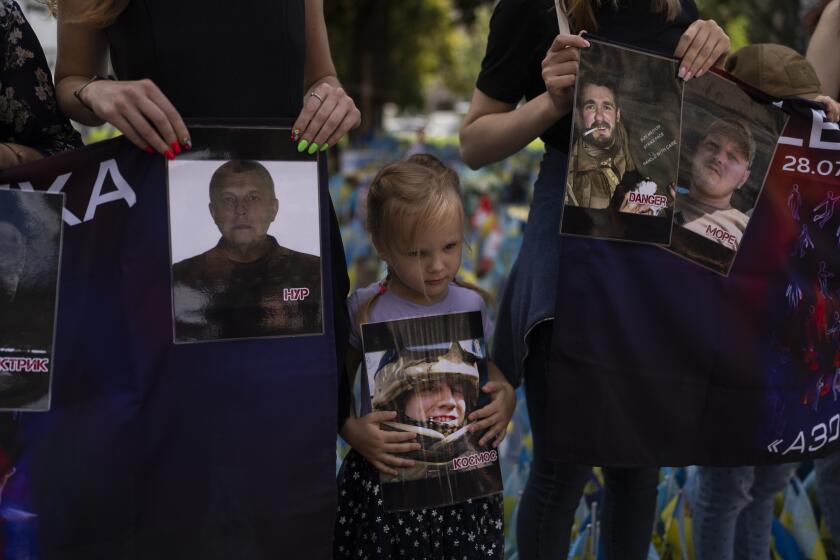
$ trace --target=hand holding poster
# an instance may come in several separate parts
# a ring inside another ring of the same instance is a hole
[[[469,431],[468,415],[483,404],[479,389],[487,380],[486,360],[481,311],[363,324],[362,329],[367,376],[373,411],[392,410],[398,413],[394,421],[381,423],[384,430],[415,433],[422,448],[405,456],[414,461],[414,466],[400,469],[396,476],[380,475],[384,505],[387,511],[429,508],[452,504],[501,492],[501,479],[497,450],[479,446],[480,433]]]

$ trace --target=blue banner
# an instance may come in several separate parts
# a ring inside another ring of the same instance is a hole
[[[0,428],[4,487],[0,504],[3,558],[73,559],[78,558],[330,558],[335,504],[335,441],[337,381],[330,258],[322,258],[323,335],[173,345],[170,254],[165,159],[142,152],[123,139],[115,139],[10,170],[0,175],[0,187],[65,193],[64,234],[51,411],[4,416]],[[320,255],[330,255],[329,214],[325,159],[319,162]],[[196,212],[206,212],[206,202],[196,202]]]

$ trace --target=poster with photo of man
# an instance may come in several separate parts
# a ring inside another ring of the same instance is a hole
[[[50,406],[50,392],[53,369],[53,352],[61,251],[63,195],[12,190],[0,190],[0,410],[47,411]]]
[[[487,380],[486,353],[481,312],[468,312],[366,324],[362,325],[365,366],[372,411],[397,411],[396,419],[380,424],[383,430],[415,433],[421,449],[403,455],[414,462],[414,466],[399,469],[396,476],[380,474],[384,507],[388,511],[430,508],[448,505],[500,492],[502,485],[497,449],[479,445],[480,433],[469,432],[469,413],[486,404],[487,398],[479,389]]]
[[[220,127],[193,127],[193,152],[167,164],[172,274],[172,302],[175,343],[180,343],[319,334],[323,333],[321,288],[321,252],[317,155],[299,154],[289,142],[288,129],[235,129]]]
[[[710,73],[686,83],[683,113],[682,145],[674,222],[670,250],[720,274],[728,276],[765,180],[777,143],[788,118],[783,111],[770,103],[763,103],[752,98],[733,82],[717,74]]]
[[[677,78],[678,64],[675,60],[613,45],[589,38],[590,47],[581,51],[575,91],[573,122],[561,232],[566,234],[661,244],[669,243],[673,210],[673,188],[676,183],[679,159],[680,117],[682,98],[682,81]]]

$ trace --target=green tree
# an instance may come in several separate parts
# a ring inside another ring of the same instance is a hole
[[[452,64],[453,56],[449,37],[455,27],[450,0],[331,0],[325,3],[325,14],[329,30],[332,52],[340,76],[349,93],[356,99],[363,116],[361,132],[370,132],[381,127],[382,106],[387,102],[393,102],[402,107],[421,107],[425,84],[444,67]]]
[[[702,17],[714,19],[725,28],[732,39],[734,50],[746,44],[763,43],[776,43],[785,45],[801,51],[805,48],[807,39],[802,24],[802,14],[811,2],[799,0],[697,0]]]

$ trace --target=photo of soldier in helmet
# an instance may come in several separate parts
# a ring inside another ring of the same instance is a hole
[[[480,389],[488,382],[488,363],[484,337],[483,313],[473,311],[362,324],[365,381],[362,386],[362,402],[369,402],[372,412],[392,412],[388,420],[378,422],[380,430],[414,435],[412,442],[420,447],[399,454],[411,463],[388,473],[380,471],[381,496],[385,511],[411,510],[446,506],[501,492],[502,484],[498,450],[490,443],[480,445],[483,430],[470,431],[481,420],[470,421],[470,415],[490,403],[490,396]]]
[[[375,373],[372,403],[374,410],[395,410],[398,414],[394,421],[383,423],[382,429],[415,432],[421,447],[418,451],[405,455],[416,462],[414,467],[400,470],[397,480],[414,480],[443,475],[449,470],[453,459],[478,452],[478,438],[468,431],[467,415],[478,406],[479,384],[478,356],[466,351],[459,342],[453,341],[446,351],[436,356],[429,352],[402,352],[397,359],[388,363]]]

